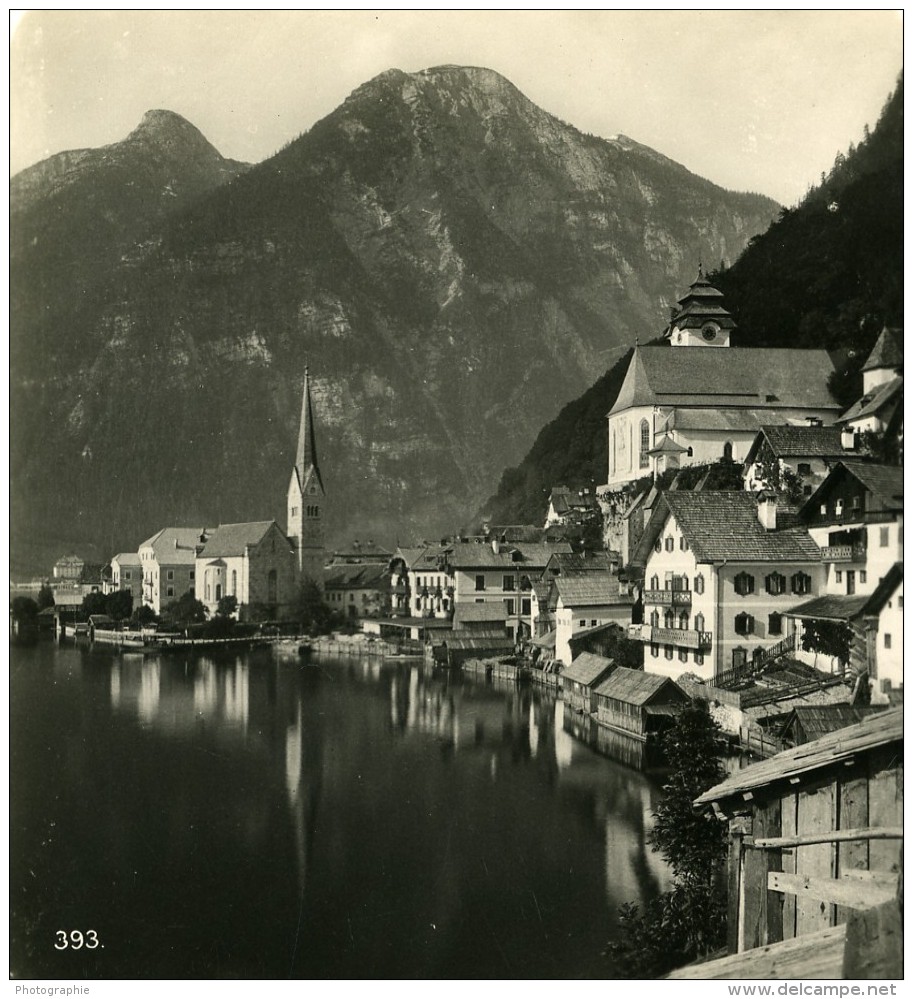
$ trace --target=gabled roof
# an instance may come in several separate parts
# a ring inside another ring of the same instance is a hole
[[[255,546],[261,542],[276,521],[265,521],[244,523],[221,525],[212,533],[202,549],[200,557],[206,559],[244,555],[247,546]]]
[[[767,760],[761,761],[736,772],[719,784],[705,792],[694,802],[696,806],[705,805],[754,790],[778,781],[807,774],[847,760],[862,752],[895,743],[900,744],[903,739],[903,708],[898,708],[873,715],[861,722],[795,748],[787,750]]]
[[[633,603],[633,597],[628,593],[627,586],[620,581],[618,576],[610,572],[592,572],[571,576],[559,575],[554,578],[554,583],[558,596],[565,607],[607,605],[629,605]]]
[[[888,382],[877,386],[871,391],[864,395],[838,418],[841,424],[853,422],[878,413],[893,401],[903,387],[903,381],[902,377],[897,377]]]
[[[120,566],[137,566],[141,565],[141,560],[138,552],[124,552],[113,556],[111,560],[113,562],[116,560]]]
[[[864,372],[872,370],[887,368],[891,369],[902,368],[903,364],[903,330],[896,328],[891,328],[884,326],[862,370]]]
[[[632,565],[645,566],[654,543],[670,514],[674,516],[698,562],[820,562],[821,556],[819,548],[804,528],[768,531],[762,526],[758,518],[756,498],[749,492],[706,492],[670,491],[662,494],[631,559]]]
[[[884,709],[876,707],[858,707],[848,704],[827,704],[823,705],[797,705],[784,720],[781,731],[785,735],[797,720],[801,725],[809,741],[861,722],[867,717]]]
[[[588,686],[592,686],[603,677],[608,670],[615,669],[614,660],[588,652],[583,652],[574,659],[571,664],[565,667],[562,673],[563,678]]]
[[[766,441],[775,456],[781,458],[819,457],[824,458],[838,458],[846,455],[847,451],[842,444],[842,433],[839,427],[794,426],[784,425],[762,425],[745,460],[746,465],[753,462],[762,443]]]
[[[325,570],[324,589],[378,589],[383,588],[389,584],[388,567],[382,563],[365,563],[363,564],[343,564],[332,566]]]
[[[671,678],[655,674],[623,667],[618,667],[608,678],[600,683],[595,689],[596,696],[605,696],[637,706],[645,705],[665,688],[671,685],[680,696],[682,701],[687,700],[687,696],[675,683]]]
[[[598,572],[606,572],[611,570],[613,563],[617,564],[621,559],[616,553],[614,561],[609,552],[593,552],[588,554],[568,553],[554,553],[547,563],[546,570],[556,575],[576,575],[581,573]]]
[[[517,543],[501,546],[499,551],[495,552],[490,544],[464,542],[454,544],[448,559],[451,566],[456,569],[487,568],[512,570],[522,566],[528,570],[538,568],[543,569],[551,556],[557,552],[571,553],[572,549],[569,543],[542,544],[526,543]]]
[[[427,547],[398,548],[397,553],[403,560],[407,568],[416,571],[442,571],[439,561],[440,557],[450,551],[452,546],[425,546]]]
[[[891,567],[868,599],[862,610],[863,615],[878,615],[892,597],[903,581],[903,562],[896,562]]]
[[[795,350],[780,348],[741,349],[737,348],[674,348],[666,346],[644,346],[635,349],[624,381],[610,415],[634,406],[649,405],[748,408],[771,410],[790,408],[818,410],[823,414],[839,411],[839,406],[828,389],[828,380],[834,369],[833,361],[826,350]]]
[[[185,527],[179,528],[169,527],[161,530],[141,544],[139,548],[151,547],[156,561],[161,565],[189,565],[195,561],[197,547],[201,543],[201,537],[211,531],[205,527]]]
[[[869,492],[879,498],[886,508],[903,510],[903,467],[846,460],[837,463],[815,492],[808,499],[800,509],[799,514],[802,521],[814,515],[821,502],[821,497],[828,494],[836,481],[844,475],[848,474],[854,478]]]

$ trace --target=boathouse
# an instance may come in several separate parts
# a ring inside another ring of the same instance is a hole
[[[675,717],[689,699],[682,689],[670,678],[618,666],[594,691],[598,723],[644,741],[649,734],[660,732],[671,725]]]
[[[741,770],[697,798],[695,808],[712,809],[729,827],[728,920],[730,957],[679,971],[673,977],[728,978],[898,978],[902,976],[900,915],[897,898],[902,876],[903,772],[903,707],[878,713],[860,722]]]
[[[576,711],[589,713],[595,710],[594,690],[616,668],[614,660],[590,653],[583,653],[562,670],[563,699],[566,704]]]

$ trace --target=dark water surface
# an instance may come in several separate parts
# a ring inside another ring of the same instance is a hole
[[[596,754],[562,730],[563,704],[544,690],[453,679],[410,661],[332,660],[303,670],[295,657],[270,648],[222,658],[126,655],[44,642],[34,648],[11,648],[11,975],[16,978],[549,978],[612,977],[612,967],[600,953],[616,929],[617,905],[654,894],[666,886],[667,870],[644,842],[658,786],[638,772]],[[55,950],[56,930],[97,931],[98,948]]]

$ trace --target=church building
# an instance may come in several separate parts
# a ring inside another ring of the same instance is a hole
[[[737,324],[723,304],[722,292],[712,287],[699,269],[698,277],[673,313],[664,337],[669,345],[636,346],[618,397],[608,416],[608,479],[601,491],[617,489],[642,477],[659,475],[667,469],[714,462],[724,458],[743,462],[761,425],[821,426],[835,423],[841,408],[828,389],[828,380],[835,368],[827,351],[778,348],[740,348],[731,346]]]
[[[323,588],[325,554],[324,527],[324,510],[326,495],[318,463],[309,373],[306,367],[302,397],[302,406],[295,464],[292,471],[287,494],[287,535],[293,546],[299,579],[310,578]]]

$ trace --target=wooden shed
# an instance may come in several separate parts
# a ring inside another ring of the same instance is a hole
[[[563,701],[574,710],[589,713],[595,709],[594,693],[596,686],[600,683],[616,668],[613,660],[590,653],[582,653],[562,670]]]
[[[820,705],[798,705],[784,718],[780,727],[779,737],[787,747],[802,745],[838,730],[845,728],[862,721],[869,716],[885,709],[871,706],[856,706],[849,704],[822,704]]]
[[[802,977],[858,977],[897,977],[900,955],[898,891],[901,874],[903,803],[903,708],[888,710],[739,771],[699,797],[694,806],[711,809],[729,824],[728,898],[729,954],[734,955],[762,948],[768,959],[772,953],[820,955],[829,946],[837,963],[813,961],[796,974]],[[718,977],[756,977],[745,961],[729,962]],[[704,977],[715,977],[708,965],[700,965]],[[800,938],[809,937],[808,949]]]

